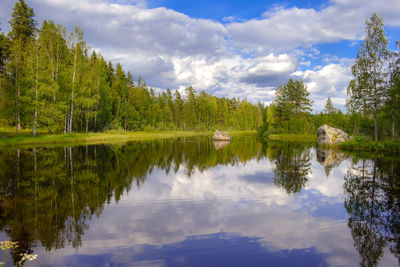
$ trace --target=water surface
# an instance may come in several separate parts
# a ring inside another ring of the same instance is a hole
[[[8,252],[8,257],[3,250],[0,259],[11,266],[21,259],[21,253],[35,253],[39,257],[25,266],[359,266],[398,266],[400,254],[400,160],[396,158],[365,158],[316,149],[306,145],[263,143],[251,137],[235,137],[230,144],[214,144],[209,137],[184,138],[110,145],[0,150],[0,239],[20,242],[19,247]]]

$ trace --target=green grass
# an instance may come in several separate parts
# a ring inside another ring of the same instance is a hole
[[[357,137],[349,141],[344,142],[338,145],[338,146],[341,150],[352,151],[378,152],[387,152],[393,154],[400,154],[400,142],[398,141],[374,141],[368,138],[362,137]]]
[[[226,132],[228,132],[230,136],[235,136],[239,135],[243,136],[244,135],[258,135],[258,132],[257,131],[245,130],[233,130],[229,131]],[[211,133],[214,134],[214,132]]]
[[[272,134],[268,136],[269,141],[270,140],[277,141],[291,142],[304,143],[312,143],[317,141],[317,136],[315,135],[306,135],[286,134]]]
[[[114,143],[132,141],[142,141],[159,139],[183,137],[213,135],[214,132],[210,131],[138,131],[134,132],[116,131],[112,131],[97,133],[82,133],[60,134],[42,134],[36,137],[30,136],[23,132],[17,135],[14,133],[5,134],[0,130],[2,138],[0,138],[0,146],[24,146],[43,145],[66,144],[76,145],[83,144],[93,144]],[[230,131],[229,133],[233,136],[238,135],[257,134],[255,131]]]

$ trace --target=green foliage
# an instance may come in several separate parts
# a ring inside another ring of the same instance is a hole
[[[311,111],[311,107],[312,103],[309,99],[309,93],[303,81],[290,79],[285,85],[276,87],[276,96],[275,101],[277,114],[280,121],[286,121],[294,115],[296,117],[300,116]]]
[[[374,118],[375,126],[375,140],[378,140],[378,131],[377,114],[384,103],[387,92],[387,88],[384,83],[385,78],[383,70],[388,53],[388,41],[385,35],[383,20],[375,12],[366,23],[366,37],[359,50],[355,63],[352,68],[352,72],[354,79],[350,83],[347,89],[348,97],[347,106],[349,110],[353,112],[358,111],[363,113],[363,115],[372,115]]]
[[[324,114],[331,115],[338,113],[339,110],[336,108],[334,106],[330,97],[328,97],[324,110]]]
[[[33,10],[22,0],[16,2],[10,23],[12,28],[7,37],[1,34],[0,43],[1,74],[6,76],[0,78],[1,85],[0,104],[2,117],[0,122],[5,126],[16,125],[16,132],[31,128],[34,136],[40,131],[72,133],[111,130],[119,130],[130,131],[147,129],[166,130],[174,129],[197,130],[227,129],[254,130],[262,125],[264,110],[262,105],[255,106],[245,100],[222,98],[216,97],[204,92],[198,94],[194,88],[190,86],[183,92],[167,90],[155,93],[153,89],[149,88],[143,78],[138,77],[136,81],[131,73],[124,70],[121,64],[107,63],[99,53],[90,49],[86,44],[83,30],[77,27],[67,36],[66,28],[51,21],[44,21],[39,31],[37,31]]]
[[[1,82],[1,78],[3,75],[6,63],[6,61],[9,56],[10,50],[9,52],[10,46],[10,42],[9,38],[4,35],[4,33],[1,33],[0,36],[0,84]],[[0,87],[1,89],[1,85]]]
[[[291,79],[284,85],[276,87],[276,97],[272,105],[266,107],[263,115],[263,121],[264,123],[261,129],[263,137],[271,134],[288,133],[294,133],[298,134],[311,133],[312,128],[311,125],[311,118],[310,114],[312,101],[308,98],[310,94],[302,81],[298,80],[295,81]]]
[[[15,4],[11,15],[11,19],[9,23],[11,27],[11,31],[9,33],[9,37],[11,38],[12,42],[16,42],[24,44],[31,38],[32,38],[36,29],[37,22],[33,19],[34,15],[33,9],[28,6],[27,5],[24,0],[18,0]]]
[[[340,148],[344,150],[355,151],[361,151],[378,152],[382,153],[384,152],[394,154],[400,154],[400,143],[395,141],[375,141],[368,137],[364,136],[358,136],[352,140],[344,142],[339,145]]]
[[[274,183],[279,186],[285,189],[288,194],[292,193],[296,193],[300,192],[305,185],[308,180],[308,175],[311,171],[311,161],[310,150],[302,145],[285,144],[278,147],[277,151],[274,157],[274,163],[276,167],[274,171]]]
[[[279,141],[289,142],[300,143],[315,143],[317,140],[317,136],[315,135],[309,135],[291,134],[271,134],[267,136],[268,140]]]

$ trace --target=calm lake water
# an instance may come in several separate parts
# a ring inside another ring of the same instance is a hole
[[[21,259],[20,253],[38,254],[37,260],[27,262],[25,266],[360,266],[398,266],[400,254],[400,159],[385,157],[371,159],[321,150],[305,145],[274,143],[261,143],[252,136],[234,138],[230,144],[214,144],[209,137],[162,140],[122,144],[69,147],[15,149],[0,149],[0,240],[19,241],[19,247],[0,254],[0,260],[11,266]]]

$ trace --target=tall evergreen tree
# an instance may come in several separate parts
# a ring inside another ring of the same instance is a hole
[[[197,97],[196,92],[192,86],[190,86],[185,89],[186,98],[185,96],[184,116],[184,129],[193,129],[196,124],[197,118]]]
[[[112,77],[109,71],[109,66],[105,60],[101,56],[98,76],[99,86],[99,97],[97,109],[96,124],[96,128],[101,130],[109,128],[113,118],[112,109],[113,98],[112,100],[111,83]]]
[[[276,111],[281,122],[289,120],[293,115],[298,116],[311,111],[312,101],[308,98],[310,93],[308,92],[307,88],[301,80],[295,80],[290,79],[284,86],[279,86],[276,90],[276,96],[275,101]]]
[[[334,114],[338,112],[337,108],[335,108],[330,97],[328,97],[324,110],[324,113],[330,115]]]
[[[184,126],[184,102],[179,91],[177,89],[174,94],[175,112],[175,123],[177,128],[185,127]]]
[[[1,87],[1,79],[3,75],[5,68],[6,62],[9,56],[9,50],[10,42],[8,38],[3,34],[5,33],[0,33],[0,89]],[[0,29],[1,31],[1,27]]]
[[[354,78],[350,83],[347,89],[348,99],[347,106],[350,111],[361,111],[365,115],[371,114],[374,119],[374,132],[375,140],[378,140],[378,128],[377,115],[384,102],[387,95],[387,91],[384,85],[384,74],[383,70],[388,53],[388,41],[385,35],[384,28],[383,18],[380,18],[376,13],[371,16],[370,20],[366,20],[366,37],[359,50],[355,63],[352,67],[352,73]]]
[[[4,112],[7,105],[6,106],[5,99],[6,95],[5,92],[5,88],[3,80],[5,71],[6,63],[8,59],[9,55],[10,40],[3,34],[5,33],[0,33],[0,109],[1,113],[0,118],[3,118],[5,112]]]
[[[36,22],[34,19],[34,14],[33,9],[26,4],[24,0],[18,0],[14,6],[9,23],[11,27],[11,31],[8,33],[11,40],[10,49],[9,65],[10,75],[14,86],[15,110],[15,117],[16,133],[19,130],[21,123],[20,119],[21,117],[19,104],[21,92],[25,88],[20,88],[23,86],[24,60],[24,52],[28,42],[34,36],[36,29]]]

